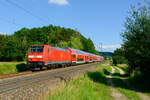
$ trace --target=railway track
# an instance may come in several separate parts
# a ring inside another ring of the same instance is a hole
[[[32,73],[32,71],[24,71],[26,72],[21,72],[17,73],[9,74],[0,75],[0,79],[4,79],[8,78],[15,77],[28,74]]]
[[[93,67],[95,64],[96,66],[95,62],[94,64],[90,64],[75,66],[64,68],[60,69],[56,69],[53,71],[39,72],[37,75],[37,73],[32,75],[30,72],[31,75],[27,75],[29,76],[25,75],[25,76],[23,75],[20,77],[18,77],[11,79],[0,81],[0,94],[5,92],[11,90],[21,87],[29,85],[33,83],[42,82],[40,81],[49,80],[52,78],[62,78],[63,75],[67,74],[81,70],[88,69],[89,67]]]

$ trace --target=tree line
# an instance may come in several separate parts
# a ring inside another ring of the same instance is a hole
[[[128,17],[126,19],[125,24],[125,28],[122,34],[121,35],[123,38],[123,43],[121,48],[116,50],[114,53],[113,58],[114,64],[123,63],[127,63],[128,65],[129,73],[131,74],[134,72],[140,72],[140,74],[144,76],[148,76],[150,73],[150,8],[149,10],[150,6],[149,4],[145,4],[137,7],[132,7]]]
[[[25,60],[25,59],[29,46],[34,45],[45,45],[47,44],[52,46],[64,48],[65,47],[69,47],[89,52],[96,54],[100,54],[95,50],[95,47],[91,39],[90,38],[86,38],[76,30],[71,29],[58,26],[48,25],[50,26],[47,26],[35,28],[27,29],[29,28],[23,28],[15,32],[11,35],[4,35],[0,34],[0,61],[21,61]]]

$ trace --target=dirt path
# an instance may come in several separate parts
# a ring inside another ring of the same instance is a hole
[[[142,99],[140,100],[150,100],[150,97],[140,92],[138,92],[138,90],[131,86],[128,81],[122,78],[121,78],[123,81],[128,87],[129,88],[135,91],[136,91],[137,95],[140,95],[138,96]],[[125,74],[123,70],[117,67],[116,68],[120,71],[120,75],[123,76]]]
[[[107,77],[108,79],[107,84],[111,86],[112,86],[111,89],[112,94],[111,94],[113,98],[114,96],[115,100],[129,100],[127,98],[116,89],[115,90],[114,85],[112,81],[112,76],[115,72],[115,67],[114,69],[111,65],[112,71],[111,72]]]

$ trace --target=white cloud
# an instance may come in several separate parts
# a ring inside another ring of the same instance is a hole
[[[52,4],[63,5],[68,5],[70,3],[66,0],[48,0],[48,2]]]
[[[4,35],[8,34],[6,33],[0,32],[0,34]]]
[[[102,46],[102,48],[107,49],[113,49],[120,48],[122,46],[119,44],[115,44],[117,45],[106,45]]]
[[[117,50],[116,49],[121,47],[121,45],[120,44],[116,44],[114,45],[102,45],[102,51],[113,52],[115,51],[113,50]],[[101,51],[101,46],[99,45],[100,46],[96,46],[96,49],[99,51]]]

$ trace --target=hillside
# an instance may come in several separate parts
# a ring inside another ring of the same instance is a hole
[[[64,48],[62,47],[69,47],[85,51],[90,52],[95,54],[99,54],[98,53],[95,49],[94,45],[91,39],[89,37],[88,39],[84,37],[81,33],[75,30],[58,26],[49,25],[49,26],[40,27],[36,28],[29,29],[27,28],[23,28],[17,31],[13,34],[8,36],[6,35],[1,35],[0,33],[0,61],[20,61],[24,60],[28,49],[30,45],[37,44],[41,45],[46,44],[48,44],[52,46]]]
[[[108,56],[112,57],[113,55],[113,53],[111,52],[98,52],[102,55],[100,56]]]

